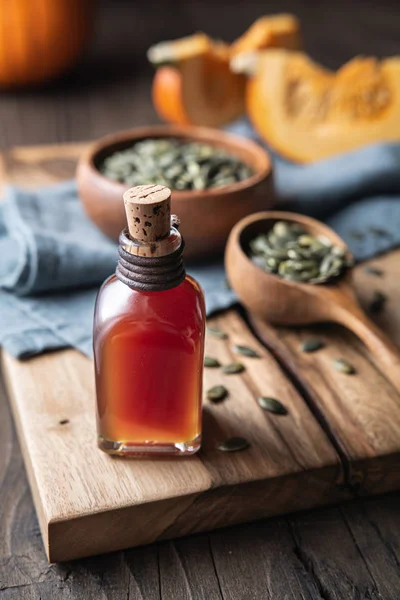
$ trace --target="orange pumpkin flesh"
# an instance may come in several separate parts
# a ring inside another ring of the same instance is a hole
[[[92,15],[94,3],[90,0],[2,0],[0,15],[0,87],[15,87],[40,83],[60,74],[76,62],[85,44],[92,25]]]
[[[356,58],[345,65],[337,72],[333,73],[314,63],[305,54],[287,52],[283,50],[272,50],[261,54],[257,57],[255,73],[248,83],[246,94],[246,105],[248,114],[256,129],[267,142],[284,156],[299,162],[309,162],[354,149],[369,143],[400,139],[400,58],[392,58],[380,61],[374,58]]]
[[[152,98],[154,107],[160,118],[164,121],[172,123],[177,123],[183,125],[190,124],[190,121],[185,111],[182,101],[182,80],[181,75],[177,68],[170,66],[163,66],[158,68],[154,76],[152,88]]]
[[[245,109],[245,91],[246,79],[243,75],[233,73],[230,69],[228,56],[222,56],[218,51],[202,56],[193,57],[181,63],[179,68],[182,80],[182,102],[190,122],[197,125],[216,127],[223,125],[237,118],[243,114]]]
[[[220,42],[214,42],[202,33],[171,42],[163,42],[151,48],[148,53],[149,61],[160,65],[153,80],[152,95],[155,108],[160,117],[168,122],[183,124],[192,124],[215,127],[222,125],[240,116],[244,111],[245,77],[231,72],[229,65],[229,47]],[[174,66],[164,67],[165,62]]]
[[[230,52],[232,58],[240,54],[257,51],[270,48],[285,48],[289,50],[298,50],[302,48],[302,41],[300,31],[300,23],[295,16],[288,14],[277,14],[279,15],[264,16],[255,21],[247,31],[231,45]]]

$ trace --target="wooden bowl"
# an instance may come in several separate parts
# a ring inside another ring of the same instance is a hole
[[[276,221],[283,220],[300,224],[313,235],[328,237],[333,244],[347,248],[343,240],[327,226],[315,219],[299,214],[275,211],[268,211],[252,215],[240,221],[233,229],[229,237],[225,254],[225,262],[227,277],[232,287],[245,307],[254,314],[271,323],[286,325],[290,324],[297,325],[329,320],[337,320],[337,304],[349,302],[351,270],[344,274],[337,283],[318,285],[290,281],[273,274],[266,273],[250,259],[249,242],[257,236],[270,230]],[[350,251],[347,258],[351,259]],[[346,296],[343,292],[346,287]]]
[[[235,223],[247,215],[272,206],[273,200],[271,162],[267,153],[258,145],[249,139],[202,127],[166,126],[142,127],[107,136],[94,143],[82,156],[77,167],[78,191],[86,212],[93,222],[109,237],[117,240],[120,232],[126,225],[126,220],[122,196],[129,186],[113,181],[100,173],[98,166],[106,156],[114,152],[128,147],[137,141],[149,138],[176,138],[186,141],[204,142],[217,147],[237,157],[252,168],[254,173],[251,177],[231,185],[204,191],[172,191],[172,211],[181,218],[181,230],[186,243],[185,256],[191,258],[202,258],[217,254],[222,252],[229,234]]]

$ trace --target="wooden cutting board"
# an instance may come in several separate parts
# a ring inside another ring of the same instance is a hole
[[[227,376],[215,369],[204,370],[205,388],[222,382],[229,390],[229,399],[218,405],[204,404],[204,445],[198,455],[186,459],[126,460],[107,456],[96,449],[93,368],[92,361],[74,350],[62,350],[20,363],[3,351],[2,357],[3,369],[45,546],[50,561],[67,560],[192,533],[343,500],[357,494],[373,494],[400,488],[400,395],[382,375],[367,350],[350,334],[335,325],[309,329],[276,329],[256,321],[250,322],[236,310],[230,310],[209,321],[230,334],[227,340],[207,338],[207,353],[225,363],[233,360],[232,344],[245,344],[257,350],[262,358],[240,358],[247,368],[244,374]],[[73,175],[76,160],[85,145],[72,145],[14,149],[2,155],[3,180],[27,187],[48,184]],[[384,270],[383,277],[367,275],[363,266],[356,270],[356,285],[362,302],[366,306],[376,288],[389,295],[387,306],[377,321],[400,345],[400,255],[398,251],[372,262]],[[252,444],[249,449],[234,454],[222,453],[215,448],[218,442],[232,435],[246,436]],[[275,396],[288,407],[288,416],[277,416],[264,412],[256,403],[260,395]],[[325,348],[313,354],[304,354],[298,349],[302,339],[316,333],[327,343]],[[344,356],[356,366],[358,375],[350,376],[338,373],[332,368],[332,360]]]

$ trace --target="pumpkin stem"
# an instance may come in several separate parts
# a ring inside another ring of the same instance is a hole
[[[191,57],[204,54],[209,52],[212,45],[211,39],[203,33],[199,33],[176,40],[160,42],[150,47],[147,52],[147,59],[155,66],[161,66],[167,64],[174,64]]]
[[[232,72],[240,74],[244,74],[248,76],[252,76],[256,73],[258,60],[258,52],[244,52],[246,53],[239,54],[233,57],[230,62],[230,68]]]

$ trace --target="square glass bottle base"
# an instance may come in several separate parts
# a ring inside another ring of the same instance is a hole
[[[128,456],[151,456],[162,455],[187,456],[195,453],[200,449],[201,443],[201,435],[192,440],[185,442],[140,442],[118,441],[108,440],[102,436],[98,436],[98,447],[103,451],[111,455]]]

